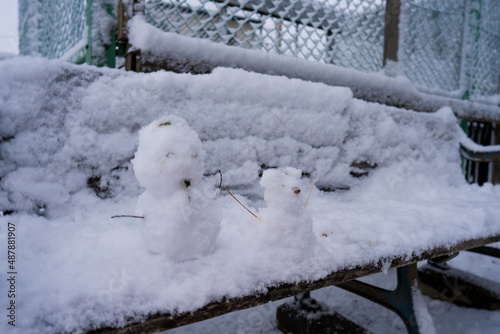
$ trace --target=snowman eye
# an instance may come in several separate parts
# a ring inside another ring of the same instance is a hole
[[[196,159],[198,156],[198,154],[196,153],[194,153],[190,156],[194,159]]]
[[[171,158],[171,157],[175,156],[175,154],[171,152],[167,153],[166,156],[167,158]]]
[[[293,190],[295,194],[299,194],[301,192],[300,188],[296,187],[294,188],[293,189]]]

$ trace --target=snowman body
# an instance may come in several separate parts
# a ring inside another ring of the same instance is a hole
[[[272,169],[264,171],[261,181],[261,186],[265,189],[264,196],[266,207],[259,211],[259,216],[262,220],[261,229],[263,240],[272,245],[280,245],[286,248],[301,249],[315,242],[312,230],[313,221],[309,213],[305,207],[305,192],[302,191],[301,176],[301,171],[291,167]]]
[[[142,129],[139,134],[139,146],[132,163],[136,177],[145,190],[137,202],[136,213],[145,217],[140,223],[141,232],[145,246],[151,251],[165,256],[175,261],[181,261],[194,259],[211,254],[214,249],[216,239],[220,229],[220,219],[213,205],[213,199],[206,195],[203,189],[202,179],[204,167],[203,163],[204,153],[201,142],[196,132],[191,129],[185,120],[174,116],[170,116],[153,122]]]

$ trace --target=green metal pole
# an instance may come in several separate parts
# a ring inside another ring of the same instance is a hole
[[[111,68],[115,68],[116,66],[116,28],[112,28],[110,32],[110,43],[106,48],[105,54],[106,56],[106,66]],[[111,5],[107,5],[106,10],[108,15],[113,16],[113,8]]]
[[[476,31],[474,43],[474,56],[473,60],[475,66],[476,64],[479,53],[479,42],[480,36],[481,14],[482,0],[477,0],[478,5],[477,6],[477,11],[476,15],[475,24]],[[475,87],[474,80],[473,80],[472,81],[472,85],[470,94],[475,91]],[[471,76],[472,78],[473,79],[475,75],[474,71]]]
[[[481,14],[482,0],[471,0],[466,3],[466,10],[470,11],[465,17],[464,24],[466,28],[472,25],[474,27],[474,31],[470,33],[474,35],[473,41],[473,45],[466,57],[468,62],[466,70],[466,76],[467,80],[466,85],[466,89],[462,98],[462,99],[466,100],[470,99],[471,94],[473,93],[475,88],[473,78],[474,76],[473,69],[478,56],[478,47],[480,36],[480,28]],[[463,33],[466,34],[465,28]]]
[[[86,0],[86,20],[88,32],[87,50],[85,60],[87,64],[92,65],[92,26],[93,22],[92,17],[92,12],[93,0]]]

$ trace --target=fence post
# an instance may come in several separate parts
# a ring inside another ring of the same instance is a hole
[[[128,39],[127,22],[135,15],[143,11],[144,11],[144,4],[142,0],[119,0],[118,6],[117,33],[117,39],[123,48],[123,52],[125,55],[125,71],[134,71],[139,72],[141,71],[140,50],[130,51],[130,46]]]
[[[383,66],[385,66],[388,60],[398,62],[399,36],[399,26],[401,10],[401,0],[387,0],[386,4],[385,17],[384,37],[383,58]]]

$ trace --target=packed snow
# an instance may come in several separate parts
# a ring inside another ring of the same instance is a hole
[[[160,72],[149,74],[131,73],[32,58],[6,57],[0,61],[0,172],[1,248],[6,249],[7,221],[16,224],[18,287],[20,293],[16,329],[24,333],[80,332],[103,326],[118,326],[141,320],[154,313],[193,311],[212,301],[262,292],[277,283],[319,279],[336,270],[376,262],[380,259],[417,254],[436,246],[446,246],[468,239],[500,234],[500,188],[487,184],[482,187],[466,184],[460,168],[459,145],[462,135],[450,107],[431,114],[416,113],[354,99],[350,89],[230,69],[217,69],[206,76]],[[197,237],[209,225],[204,249],[189,249],[188,240]],[[173,251],[156,240],[164,234],[165,240],[179,240]],[[254,218],[223,189],[229,189],[241,203],[261,219]],[[143,215],[145,218],[110,218],[117,215]],[[306,206],[305,201],[314,180],[316,185]],[[158,227],[160,231],[151,241],[149,232]],[[190,187],[201,201],[192,200]],[[0,260],[6,264],[6,252],[1,252]],[[1,331],[12,329],[3,321]]]
[[[132,162],[136,178],[145,189],[137,203],[137,213],[145,219],[140,223],[144,244],[154,253],[162,254],[175,261],[191,260],[203,256],[209,255],[214,251],[216,238],[220,230],[220,218],[213,202],[213,198],[207,198],[203,191],[202,179],[204,170],[203,161],[205,153],[202,148],[202,144],[196,132],[191,129],[183,119],[173,116],[168,116],[150,124],[141,130],[139,140],[139,147]]]

